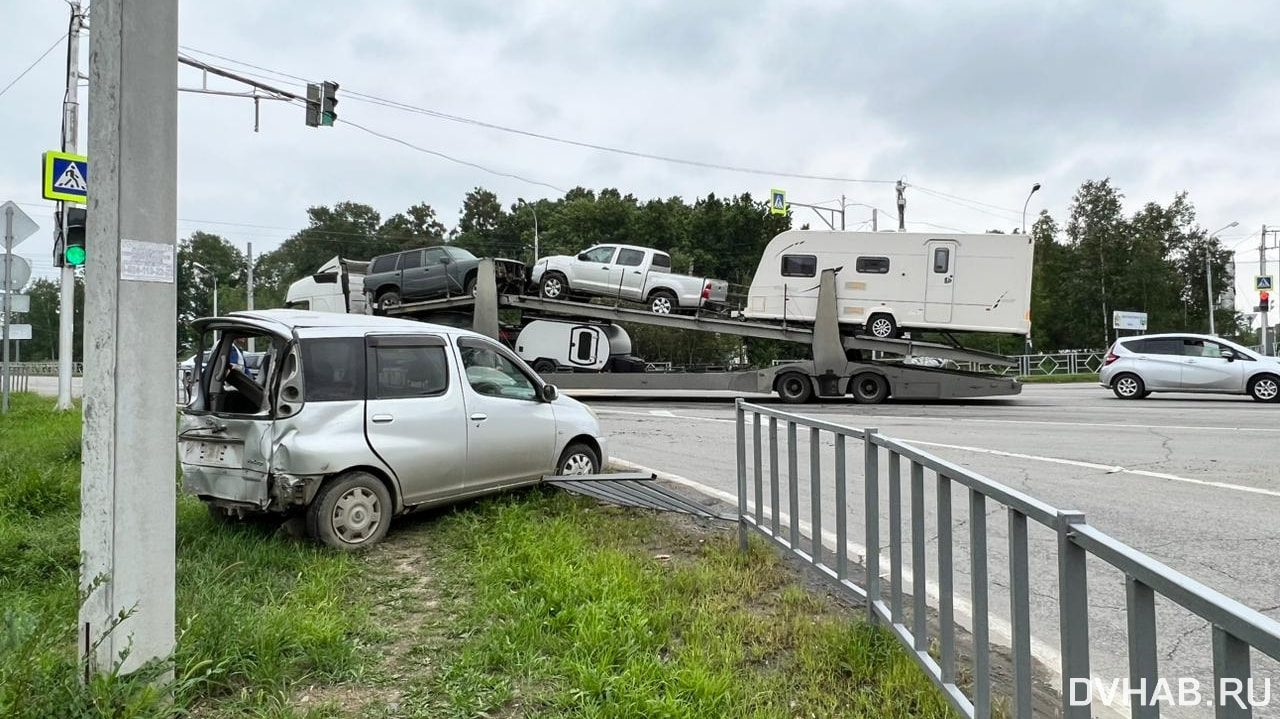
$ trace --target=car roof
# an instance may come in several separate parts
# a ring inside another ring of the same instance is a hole
[[[1118,338],[1117,341],[1122,342],[1145,339],[1187,338],[1219,341],[1223,341],[1223,338],[1210,335],[1205,335],[1193,333],[1156,333]]]
[[[335,331],[400,331],[408,333],[443,333],[463,336],[484,337],[484,335],[468,330],[449,326],[383,316],[321,312],[292,309],[265,309],[232,312],[225,315],[226,319],[243,319],[259,324],[275,325],[280,332],[287,334],[295,330],[302,330],[304,334],[312,334],[306,330]]]

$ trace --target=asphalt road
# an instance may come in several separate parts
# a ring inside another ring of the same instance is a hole
[[[1280,481],[1273,467],[1280,430],[1280,407],[1229,397],[1157,395],[1139,402],[1121,401],[1095,385],[1028,385],[1020,397],[939,404],[890,404],[870,407],[843,403],[794,407],[765,400],[770,406],[856,427],[871,427],[1058,507],[1082,511],[1092,525],[1181,572],[1273,618],[1280,619]],[[588,399],[612,437],[612,456],[686,478],[736,497],[733,405],[722,398],[676,399],[607,398],[596,394]],[[1104,681],[1128,676],[1124,576],[1096,559],[1089,566],[1091,672]],[[1157,600],[1160,674],[1176,688],[1179,677],[1195,677],[1208,688],[1212,675],[1210,632],[1205,623],[1170,603]],[[1055,667],[1058,641],[1056,538],[1050,529],[1031,527],[1032,629],[1037,657]],[[1003,507],[987,503],[993,641],[999,641],[999,622],[1009,617],[1006,519]],[[968,597],[968,499],[964,491],[952,488],[957,595]],[[861,443],[849,443],[850,536],[862,543]],[[799,431],[799,485],[797,496],[804,528],[810,516],[807,431]],[[835,529],[830,441],[823,441],[823,532]],[[936,578],[935,479],[926,472],[926,510],[930,550],[926,576]],[[1257,708],[1255,717],[1280,714],[1280,673],[1270,659],[1264,664],[1255,653],[1255,677],[1270,677],[1278,690],[1270,708]],[[881,488],[882,572],[888,574],[887,489]],[[786,460],[782,454],[781,512],[787,513]],[[910,510],[910,485],[904,472],[904,518]],[[1179,711],[1163,706],[1165,716],[1197,716],[1209,713]],[[909,523],[906,519],[904,557],[910,566]],[[786,432],[779,428],[780,449],[785,452]]]

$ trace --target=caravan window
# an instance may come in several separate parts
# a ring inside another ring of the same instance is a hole
[[[782,257],[781,272],[782,276],[787,277],[816,277],[817,259],[815,255],[785,255]]]
[[[886,257],[858,257],[855,266],[856,272],[867,274],[888,274],[890,267],[890,260]]]
[[[935,273],[947,273],[949,270],[950,248],[935,248],[933,261]]]

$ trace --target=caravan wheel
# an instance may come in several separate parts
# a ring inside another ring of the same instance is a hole
[[[872,336],[882,339],[889,339],[897,337],[898,333],[898,328],[894,319],[891,315],[885,314],[875,314],[870,317],[867,326],[867,330]]]

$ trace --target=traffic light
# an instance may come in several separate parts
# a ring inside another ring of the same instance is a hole
[[[338,87],[337,83],[327,81],[322,84],[320,117],[321,125],[328,126],[333,126],[337,116],[335,108],[337,103],[336,94]]]
[[[1259,303],[1260,311],[1265,312],[1269,311],[1269,293],[1266,291],[1260,291],[1260,301]]]
[[[87,256],[86,247],[86,231],[87,211],[82,208],[69,207],[65,210],[66,214],[66,226],[63,245],[63,260],[65,265],[80,266],[84,264]]]
[[[312,83],[307,85],[306,118],[306,125],[310,127],[322,126],[333,126],[337,116],[335,109],[337,103],[336,92],[339,87],[337,83],[326,81],[319,84]]]

